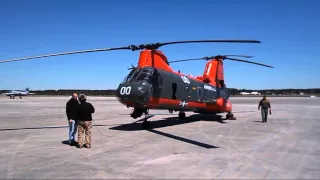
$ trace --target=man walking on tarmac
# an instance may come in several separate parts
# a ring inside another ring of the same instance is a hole
[[[95,108],[93,107],[91,103],[86,102],[86,96],[83,94],[82,93],[79,97],[80,102],[78,114],[78,147],[81,148],[83,147],[83,137],[85,133],[85,144],[87,149],[91,148],[91,138],[92,120],[92,113],[96,112],[95,111]]]
[[[260,100],[258,108],[259,111],[261,106],[262,123],[266,123],[267,121],[268,112],[268,108],[269,108],[269,112],[271,116],[271,106],[269,100],[266,99],[266,95],[265,97],[264,95],[262,100]]]
[[[77,133],[77,128],[78,112],[78,108],[79,104],[78,97],[77,93],[73,93],[72,96],[72,97],[66,104],[66,113],[68,121],[69,127],[69,145],[76,145],[75,137],[76,131]]]

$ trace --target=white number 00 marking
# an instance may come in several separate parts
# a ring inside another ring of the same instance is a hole
[[[126,94],[124,95],[129,95],[131,91],[131,87],[130,86],[128,87],[122,87],[120,90],[120,94],[122,95]]]

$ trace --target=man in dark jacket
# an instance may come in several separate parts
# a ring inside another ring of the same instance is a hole
[[[267,122],[268,110],[269,108],[269,112],[271,116],[271,106],[269,100],[266,99],[266,95],[265,97],[264,95],[262,100],[260,100],[258,108],[259,111],[261,106],[262,123],[266,123]]]
[[[72,145],[76,145],[75,136],[75,135],[77,131],[77,127],[78,113],[78,109],[79,103],[77,93],[73,93],[72,96],[72,97],[66,104],[66,113],[68,121],[69,127],[69,144]]]
[[[85,140],[86,148],[91,148],[91,138],[92,120],[92,113],[96,112],[95,111],[95,109],[91,103],[86,102],[86,96],[83,94],[82,93],[79,97],[80,102],[78,114],[78,147],[81,148],[83,147],[83,137],[85,133]]]

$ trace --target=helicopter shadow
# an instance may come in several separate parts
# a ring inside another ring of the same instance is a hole
[[[201,121],[208,121],[217,122],[222,124],[227,122],[224,121],[227,120],[220,115],[213,115],[199,114],[195,114],[189,116],[182,120],[181,120],[177,117],[173,117],[163,118],[159,120],[154,120],[150,121],[148,130],[149,129],[154,129],[172,126],[179,125],[196,122]],[[147,129],[143,128],[142,123],[137,123],[148,119],[155,116],[150,116],[152,117],[143,118],[132,123],[128,124],[124,124],[117,126],[109,128],[109,129],[113,130],[128,131],[136,131],[145,130]]]
[[[224,117],[223,119],[221,115],[212,115],[196,114],[185,118],[185,119],[180,121],[178,117],[174,117],[164,118],[162,120],[148,121],[150,122],[147,129],[143,128],[142,123],[137,123],[148,119],[152,117],[143,118],[137,121],[130,124],[124,124],[119,126],[108,128],[113,130],[130,131],[135,131],[144,130],[166,137],[184,142],[201,147],[209,149],[214,148],[219,148],[219,147],[212,145],[196,141],[182,137],[181,137],[167,133],[156,130],[154,129],[165,127],[184,124],[189,123],[200,121],[213,121],[221,123],[226,123]]]

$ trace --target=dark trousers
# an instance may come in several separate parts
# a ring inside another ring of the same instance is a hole
[[[262,122],[267,122],[268,112],[268,108],[261,108],[261,110]]]

